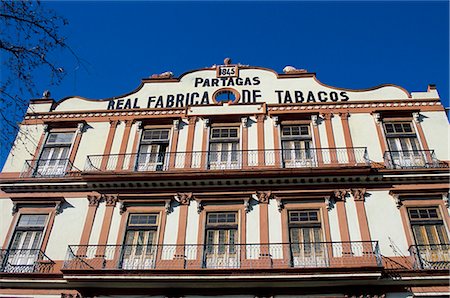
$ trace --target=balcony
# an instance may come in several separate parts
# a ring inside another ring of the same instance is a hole
[[[205,151],[181,152],[127,154],[93,155],[88,156],[85,165],[84,171],[89,172],[118,171],[140,172],[141,171],[164,171],[180,169],[217,170],[247,169],[261,167],[286,168],[313,168],[335,166],[365,166],[370,165],[370,161],[368,157],[367,149],[363,147],[357,148],[339,148],[272,150],[249,150],[215,151],[203,152]]]
[[[414,268],[419,269],[450,270],[450,244],[432,244],[430,245],[414,245],[409,248],[410,253],[414,258]]]
[[[69,159],[42,159],[38,160],[27,160],[21,173],[21,177],[62,177],[66,175],[70,171],[74,168],[72,164]]]
[[[435,155],[434,150],[412,150],[410,151],[387,151],[384,153],[385,167],[392,169],[404,169],[427,168],[441,168],[448,167],[447,164],[438,160]]]
[[[52,272],[55,263],[40,250],[36,249],[8,249],[6,250],[0,250],[0,272],[5,273],[48,273]]]
[[[99,246],[95,245],[83,246],[69,246],[67,256],[62,270],[173,270],[184,269],[188,270],[209,269],[213,270],[222,269],[276,269],[299,268],[318,268],[381,267],[381,257],[377,241],[366,241],[364,242],[330,242],[279,244],[244,244],[200,245],[113,245]]]

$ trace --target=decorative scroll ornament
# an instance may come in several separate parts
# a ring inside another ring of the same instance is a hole
[[[317,126],[319,123],[319,115],[315,114],[313,115],[311,115],[312,124],[315,126]]]
[[[77,128],[77,129],[76,133],[79,134],[83,133],[84,132],[85,124],[84,122],[80,122],[82,123],[78,123]]]
[[[399,210],[400,208],[403,204],[401,199],[399,195],[397,194],[390,193],[390,195],[394,198],[396,205],[396,206]]]
[[[292,66],[287,66],[283,68],[283,72],[286,74],[296,74],[307,73],[307,70],[305,69],[298,69]]]
[[[175,131],[178,131],[179,129],[180,120],[179,119],[175,119],[174,121],[173,119],[173,127]]]
[[[372,114],[375,120],[375,121],[377,124],[381,124],[382,120],[381,114],[379,113],[374,113]]]
[[[60,200],[62,201],[57,202],[55,206],[55,214],[57,215],[62,213],[63,209],[64,200]]]
[[[210,119],[206,118],[205,120],[204,118],[204,128],[208,128],[210,125]]]
[[[250,207],[250,199],[244,199],[244,209],[247,214],[249,212],[251,208]]]
[[[135,122],[138,130],[142,130],[143,128],[142,121],[137,121]]]
[[[248,127],[248,117],[242,117],[241,120],[242,126],[244,127]]]
[[[412,113],[412,114],[414,122],[419,123],[421,122],[422,118],[419,112],[416,112]]]
[[[167,72],[164,72],[160,74],[155,74],[151,75],[151,78],[165,79],[169,79],[173,77],[173,73],[169,71],[165,71]]]
[[[443,196],[443,200],[446,207],[449,208],[450,206],[449,198],[450,194],[448,193],[444,193]]]
[[[274,126],[277,127],[279,124],[279,117],[278,116],[274,116],[272,117]]]
[[[165,200],[165,204],[164,209],[165,207],[165,211],[168,215],[171,211],[171,201],[173,200],[168,199],[170,200]]]
[[[199,214],[203,211],[204,207],[204,205],[203,201],[199,200],[198,202],[197,200],[197,213]]]
[[[334,206],[334,201],[332,197],[330,196],[326,196],[324,197],[325,201],[326,207],[328,211],[332,210]]]
[[[13,202],[12,211],[12,215],[15,215],[18,211],[19,207],[18,209],[18,204],[15,202]]]
[[[193,194],[191,193],[176,193],[178,194],[174,195],[174,199],[181,205],[189,205],[190,202],[193,198]]]
[[[275,197],[277,204],[278,211],[280,212],[284,209],[284,205],[283,201],[279,198]]]
[[[121,215],[126,212],[126,207],[124,202],[123,201],[119,201],[119,212]]]

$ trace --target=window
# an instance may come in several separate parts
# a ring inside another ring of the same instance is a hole
[[[448,239],[448,235],[444,225],[444,223],[439,211],[438,207],[422,207],[418,208],[408,208],[408,214],[416,245],[412,248],[418,261],[420,267],[428,269],[441,269],[446,268],[450,262],[450,245]]]
[[[289,227],[289,234],[291,246],[292,262],[294,267],[304,267],[322,265],[325,263],[325,249],[323,239],[319,210],[300,210],[296,211],[289,211],[288,215]]]
[[[64,175],[68,165],[69,161],[69,157],[70,151],[74,136],[75,132],[52,132],[54,133],[49,133],[38,162],[34,175],[37,176],[59,176]]]
[[[299,167],[310,166],[315,163],[315,160],[313,152],[311,149],[312,145],[312,139],[311,134],[310,125],[294,125],[290,126],[283,126],[281,133],[282,143],[283,157],[284,167]]]
[[[208,213],[207,216],[206,231],[205,266],[208,268],[238,268],[239,264],[239,251],[236,247],[238,233],[237,212],[220,212],[216,213]]]
[[[416,244],[420,245],[441,244],[448,244],[448,237],[444,225],[442,218],[437,207],[427,207],[425,208],[408,208],[408,213]]]
[[[129,216],[125,238],[123,247],[122,266],[123,269],[149,269],[154,268],[155,265],[157,246],[158,214],[132,214]]]
[[[239,148],[239,129],[231,127],[224,127],[220,128],[211,128],[210,142],[209,159],[209,167],[212,169],[233,169],[240,168],[240,162],[241,158],[238,150]]]
[[[20,217],[13,235],[4,269],[5,272],[33,272],[40,254],[40,249],[42,241],[44,228],[47,220],[47,214],[36,214],[32,215],[24,214],[20,216]]]
[[[420,146],[416,135],[413,129],[411,122],[385,122],[384,126],[386,138],[388,145],[391,162],[393,167],[404,167],[425,166],[426,161],[422,151],[420,150]]]
[[[168,159],[167,154],[168,154],[167,149],[169,145],[169,137],[170,129],[151,129],[143,131],[140,145],[139,150],[139,154],[137,163],[137,171],[160,171],[165,169],[166,164],[165,164]]]

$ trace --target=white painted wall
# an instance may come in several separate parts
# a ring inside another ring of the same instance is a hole
[[[163,244],[166,245],[172,245],[176,244],[177,237],[178,231],[179,220],[180,214],[180,210],[179,206],[175,207],[174,207],[172,212],[168,214],[167,213],[166,224],[164,234]]]
[[[117,239],[120,228],[121,221],[122,215],[120,214],[120,210],[118,204],[117,205],[114,209],[108,237],[107,244],[110,245],[123,244],[121,243],[117,243]]]
[[[110,154],[119,154],[120,150],[121,143],[123,138],[125,127],[125,122],[123,121],[121,121],[118,125],[116,129],[115,134],[113,138],[113,141]]]
[[[100,203],[97,209],[96,215],[95,216],[93,225],[89,241],[90,246],[91,245],[98,245],[99,238],[105,213],[106,207],[105,203],[103,202],[104,203]]]
[[[84,169],[86,161],[88,155],[102,155],[104,152],[110,125],[109,122],[92,122],[88,123],[88,127],[82,135],[81,138],[80,143],[74,162],[74,166],[81,170]]]
[[[341,241],[341,237],[339,227],[339,223],[337,213],[336,206],[330,210],[325,212],[328,212],[323,215],[323,216],[327,216],[327,214],[328,213],[329,223],[330,227],[330,231],[331,241],[334,242],[339,242]]]
[[[318,126],[319,135],[321,146],[321,148],[320,148],[316,148],[320,150],[322,148],[329,148],[326,129],[325,124],[325,120],[322,120],[320,124]],[[324,163],[329,163],[331,157],[328,150],[323,150],[322,153]],[[316,142],[316,147],[317,147],[317,143]]]
[[[450,133],[449,124],[446,116],[444,112],[424,112],[420,113],[423,117],[421,124],[430,150],[435,150],[436,157],[441,160],[450,160],[450,154],[449,150],[450,146]]]
[[[188,210],[187,228],[186,235],[186,244],[198,244],[199,221],[199,215],[197,211],[198,203],[195,201],[191,201]]]
[[[33,155],[35,152],[39,141],[41,137],[44,132],[44,125],[39,124],[35,125],[20,125],[20,130],[16,139],[13,147],[9,154],[7,159],[3,167],[2,172],[20,172],[24,169],[24,165],[26,160],[37,159],[38,156],[34,157]]]
[[[274,145],[274,122],[272,118],[267,116],[264,122],[264,133],[265,137],[264,142],[264,147],[266,150],[271,150],[275,148]],[[275,154],[279,154],[279,152],[269,151],[265,152],[265,161],[266,165],[274,165],[275,163]]]
[[[203,134],[205,121],[201,118],[196,122],[195,127],[194,136],[193,151],[199,152],[202,151]],[[192,155],[192,167],[195,168],[199,168],[201,164],[201,160],[202,154],[198,153]]]
[[[402,221],[400,212],[397,208],[394,199],[389,195],[388,191],[371,191],[370,196],[366,198],[365,204],[369,228],[372,240],[378,240],[381,253],[386,256],[399,256],[398,252],[402,255],[409,255],[407,241]],[[393,248],[391,248],[391,244],[394,244],[398,253],[394,252]]]
[[[11,200],[8,198],[0,198],[0,244],[1,246],[4,242],[6,237],[13,218],[12,211],[13,204]]]
[[[127,146],[126,153],[132,153],[133,149],[134,142],[136,137],[136,132],[138,128],[138,127],[137,123],[133,123],[131,129],[130,128],[130,133],[128,142]]]
[[[259,204],[257,204],[252,206],[253,208],[250,212],[246,213],[246,242],[247,244],[251,244],[260,243],[260,208]]]
[[[269,200],[268,212],[269,220],[268,218],[269,232],[269,243],[282,243],[282,223],[281,214],[278,210],[277,201],[272,199],[273,200]]]
[[[368,152],[370,160],[377,162],[383,162],[383,154],[379,140],[376,127],[375,121],[372,115],[368,114],[361,114],[353,114],[348,118],[353,145],[355,147],[367,147]]]
[[[65,260],[67,249],[69,245],[77,245],[79,244],[88,208],[88,200],[85,198],[71,198],[66,200],[67,204],[64,205],[63,213],[55,216],[54,224],[50,234],[49,241],[45,252],[48,257],[53,260]]]
[[[362,241],[361,236],[357,214],[356,206],[353,195],[350,195],[352,196],[346,198],[345,207],[347,216],[349,232],[350,236],[350,241]]]

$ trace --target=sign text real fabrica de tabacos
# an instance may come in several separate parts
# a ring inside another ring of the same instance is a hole
[[[121,109],[160,108],[180,108],[188,106],[203,105],[207,105],[215,103],[212,97],[215,91],[226,87],[231,88],[237,86],[250,86],[253,88],[261,84],[260,77],[244,78],[234,78],[195,78],[193,92],[180,93],[161,95],[150,95],[143,103],[138,97],[110,100],[107,107],[108,110]],[[274,93],[269,95],[265,94],[266,101],[271,98],[277,101],[273,103],[286,104],[324,102],[331,102],[346,101],[350,99],[346,91],[315,91],[293,90],[274,90]],[[239,103],[253,103],[260,102],[264,98],[260,89],[241,89]],[[194,91],[203,88],[210,88],[217,87],[218,89],[211,91]]]

